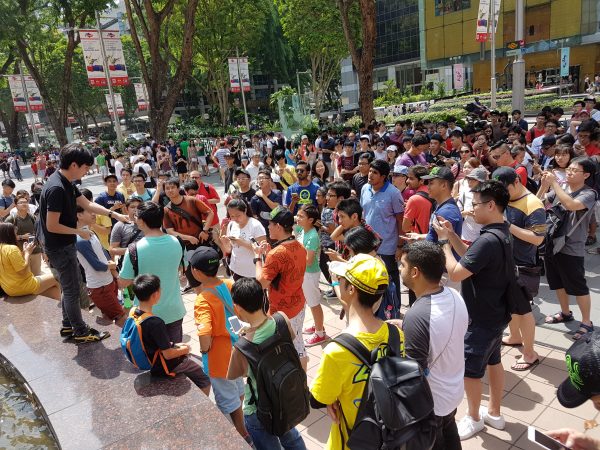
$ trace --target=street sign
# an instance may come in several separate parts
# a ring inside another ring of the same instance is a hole
[[[570,74],[569,73],[570,48],[568,47],[563,47],[565,48],[561,48],[561,55],[560,72],[560,76],[562,77],[566,77]]]
[[[20,74],[16,74],[14,75],[9,75],[8,78],[9,85],[13,101],[15,111],[20,112],[27,112],[26,94],[29,98],[29,104],[31,111],[39,111],[44,109],[43,102],[38,88],[32,76],[26,75],[24,77],[26,92],[23,89],[23,85]]]
[[[89,83],[93,87],[106,87],[107,83],[104,69],[108,69],[108,71],[112,86],[125,86],[129,84],[128,76],[120,36],[118,30],[102,30],[102,36],[106,53],[106,58],[107,68],[104,67],[100,40],[98,30],[88,29],[79,31]]]
[[[506,51],[506,56],[518,56],[518,57],[522,55],[522,50],[519,48],[515,49]]]

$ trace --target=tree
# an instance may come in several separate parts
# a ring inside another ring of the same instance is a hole
[[[237,52],[243,55],[254,49],[263,31],[269,8],[269,0],[200,0],[199,4],[201,12],[196,19],[197,28],[194,40],[194,48],[195,52],[194,65],[196,69],[194,79],[207,97],[211,105],[218,105],[221,124],[226,126],[229,112],[229,75],[227,58],[235,57]]]
[[[30,74],[34,78],[44,101],[45,109],[60,145],[68,143],[65,128],[69,111],[69,106],[72,96],[72,67],[75,50],[79,44],[79,38],[76,28],[82,28],[94,18],[95,10],[105,10],[110,0],[8,0],[0,4],[0,13],[4,19],[0,39],[11,43]],[[59,68],[49,72],[48,67]],[[64,34],[58,31],[63,28]]]
[[[339,10],[344,34],[353,65],[357,72],[359,87],[359,105],[364,123],[374,119],[373,100],[373,76],[376,36],[377,32],[376,25],[376,0],[335,0]],[[360,25],[360,33],[353,28],[352,21],[357,15],[352,13],[358,2]]]
[[[124,0],[133,43],[140,63],[141,73],[147,87],[150,105],[149,113],[151,134],[158,141],[166,139],[169,121],[174,110],[178,99],[192,68],[193,45],[199,0],[166,0],[159,2],[148,0]],[[171,36],[182,36],[176,43],[172,42]],[[174,54],[173,48],[179,49],[179,54]],[[138,26],[141,30],[141,37],[138,31]],[[143,50],[147,47],[147,53]],[[148,60],[144,57],[148,54]]]
[[[20,142],[18,130],[18,121],[19,117],[14,108],[12,96],[10,92],[6,78],[3,77],[2,84],[5,88],[0,91],[0,120],[3,122],[9,144],[12,150],[16,150],[19,146]],[[11,72],[17,73],[16,59],[14,50],[4,45],[0,50],[0,61],[2,61],[0,67],[0,77]]]
[[[347,54],[347,50],[338,12],[331,7],[331,0],[277,0],[282,26],[286,37],[298,45],[302,56],[308,59],[311,68],[312,80],[312,90],[315,106],[315,115],[318,119],[326,94],[332,81],[340,69],[340,60]],[[320,11],[317,15],[307,14],[307,11]]]

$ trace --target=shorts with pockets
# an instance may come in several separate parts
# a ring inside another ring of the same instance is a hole
[[[465,356],[465,378],[481,379],[485,374],[487,365],[496,365],[501,363],[501,345],[503,333],[503,328],[497,329],[493,328],[470,325],[467,330],[464,340]]]
[[[223,378],[210,377],[210,381],[212,385],[216,404],[221,412],[226,415],[232,413],[241,407],[242,403],[240,398],[244,393],[245,388],[243,378],[241,377],[234,380],[230,380]]]
[[[554,255],[547,255],[544,259],[546,272],[546,276],[550,290],[564,289],[568,295],[577,296],[589,295],[589,290],[585,278],[584,257],[568,255],[559,252]]]

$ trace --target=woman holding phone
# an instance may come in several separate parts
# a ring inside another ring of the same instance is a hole
[[[52,274],[46,274],[38,276],[34,276],[29,267],[29,261],[36,245],[34,242],[28,242],[23,245],[23,251],[21,251],[17,245],[17,235],[16,228],[13,224],[7,223],[0,223],[0,286],[8,296],[15,297],[36,294],[40,294],[58,300],[61,298],[59,284]]]
[[[258,245],[266,239],[266,232],[262,224],[256,219],[248,215],[248,205],[241,199],[232,199],[227,206],[227,210],[230,220],[226,230],[226,235],[221,236],[222,247],[224,251],[231,254],[229,265],[232,275],[235,281],[243,277],[249,277],[253,278],[257,275],[254,260],[254,254],[252,246],[254,240]]]

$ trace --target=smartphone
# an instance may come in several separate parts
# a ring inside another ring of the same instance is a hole
[[[35,236],[30,236],[28,239],[28,243],[34,243],[35,241]]]
[[[528,439],[533,442],[537,443],[540,447],[549,450],[571,450],[571,448],[565,446],[560,442],[539,431],[535,427],[529,426],[528,429]]]
[[[239,320],[237,316],[232,316],[228,318],[228,321],[234,333],[237,334],[241,331],[243,327],[243,323]]]

